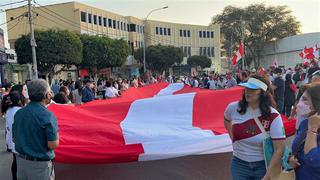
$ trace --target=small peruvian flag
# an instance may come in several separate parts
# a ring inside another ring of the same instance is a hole
[[[316,44],[316,46],[309,48],[305,47],[303,51],[299,54],[300,57],[304,59],[314,59],[314,58],[319,56],[319,48],[317,46]]]
[[[234,55],[232,60],[232,64],[235,65],[236,65],[241,58],[244,57],[244,53],[245,55],[244,51],[244,47],[242,42],[241,42],[238,50]]]

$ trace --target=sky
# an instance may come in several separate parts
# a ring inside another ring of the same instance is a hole
[[[320,32],[320,0],[267,0],[263,1],[259,0],[76,0],[79,2],[102,9],[126,16],[134,16],[140,18],[145,18],[150,11],[157,8],[167,6],[170,8],[154,12],[148,19],[164,21],[187,24],[207,25],[211,22],[212,17],[222,12],[224,7],[230,5],[238,7],[244,7],[256,3],[264,3],[267,5],[287,5],[289,9],[293,11],[292,13],[301,23],[301,32],[303,33]],[[70,2],[67,0],[37,0],[38,3],[42,5],[52,4],[64,2]],[[17,7],[16,5],[1,7],[2,4],[19,1],[20,0],[0,0],[0,9]],[[0,12],[0,24],[5,23],[5,13]],[[6,30],[6,26],[0,26],[5,32]]]

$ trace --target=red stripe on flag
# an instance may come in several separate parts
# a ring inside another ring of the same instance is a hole
[[[212,91],[213,90],[207,90],[200,92],[196,93],[194,100],[193,117],[193,126],[196,127],[207,130],[212,130],[216,134],[222,134],[227,132],[224,126],[224,112],[229,103],[241,99],[243,91],[243,88],[239,87],[229,89]]]

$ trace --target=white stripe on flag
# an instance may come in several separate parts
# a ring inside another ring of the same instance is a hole
[[[152,98],[138,100],[132,103],[126,118],[121,122],[121,126],[126,144],[142,143],[145,154],[140,155],[139,161],[170,158],[194,154],[202,154],[223,152],[230,151],[231,146],[231,142],[228,136],[224,135],[215,136],[213,132],[209,130],[204,130],[192,126],[193,122],[193,101],[196,93],[189,93],[185,94],[166,96],[159,96]]]
[[[173,84],[169,84],[167,87],[163,89],[156,95],[154,96],[162,96],[169,95],[173,95],[173,93],[178,91],[184,88],[184,83],[171,83]]]

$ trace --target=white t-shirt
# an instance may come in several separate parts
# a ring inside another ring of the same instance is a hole
[[[265,138],[260,130],[258,126],[255,122],[253,114],[259,117],[259,119],[265,128],[266,132],[268,132],[273,140],[282,140],[286,138],[283,123],[280,115],[275,109],[271,107],[271,117],[267,120],[262,117],[260,109],[255,109],[252,113],[248,111],[242,115],[237,111],[238,107],[238,102],[231,102],[228,106],[225,112],[225,118],[232,121],[233,145],[233,155],[242,160],[249,162],[253,162],[260,161],[264,160],[262,143]]]
[[[8,109],[5,115],[6,123],[6,143],[8,147],[8,149],[10,149],[13,151],[11,152],[16,152],[15,149],[15,145],[12,138],[12,126],[14,122],[14,117],[16,113],[20,108],[21,110],[21,107],[15,106],[16,107],[12,107]]]
[[[106,88],[105,92],[105,96],[111,98],[116,97],[120,94],[118,94],[118,90],[117,89],[113,87],[108,87],[110,88]]]
[[[198,79],[197,81],[195,78],[193,85],[194,87],[198,87],[199,85]]]
[[[216,89],[216,82],[214,80],[210,80],[209,83],[209,89]]]

